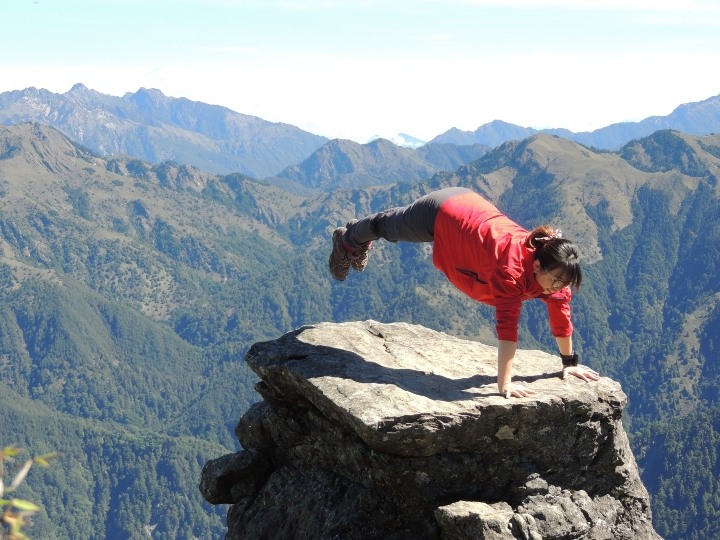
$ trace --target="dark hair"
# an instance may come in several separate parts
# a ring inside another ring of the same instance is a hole
[[[562,238],[562,232],[549,225],[543,225],[530,232],[525,242],[526,247],[535,249],[534,257],[546,271],[551,271],[557,268],[563,268],[562,277],[573,289],[578,289],[582,282],[582,274],[579,251],[576,245],[568,239]]]

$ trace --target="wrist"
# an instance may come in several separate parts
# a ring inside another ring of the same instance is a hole
[[[572,354],[568,355],[560,354],[561,357],[563,368],[568,367],[573,367],[578,365],[579,361],[577,352]]]

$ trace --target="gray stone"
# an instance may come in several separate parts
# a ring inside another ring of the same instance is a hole
[[[515,540],[510,524],[514,514],[512,507],[506,503],[487,504],[482,502],[466,501],[459,501],[449,505],[439,507],[434,514],[441,527],[443,540]]]
[[[247,469],[222,473],[224,490],[235,503],[228,515],[228,538],[265,538],[269,521],[277,525],[273,538],[658,538],[651,525],[649,499],[641,480],[620,419],[627,400],[619,385],[606,377],[589,384],[574,378],[562,381],[559,357],[538,351],[517,351],[514,378],[538,392],[530,398],[505,399],[496,388],[496,348],[442,334],[417,325],[366,321],[303,327],[272,341],[254,344],[245,359],[262,380],[258,387],[264,401],[252,407],[239,422],[236,433],[245,450],[264,456],[273,465],[271,474],[246,482]]]
[[[200,487],[201,494],[209,503],[216,504],[234,503],[249,495],[254,494],[267,478],[272,470],[271,462],[264,455],[249,451],[243,451],[233,454],[229,454],[207,462],[203,468]]]

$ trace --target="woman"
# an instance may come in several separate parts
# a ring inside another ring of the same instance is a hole
[[[333,249],[328,263],[334,279],[345,281],[351,267],[362,272],[367,265],[369,250],[373,241],[382,238],[389,241],[433,242],[433,263],[454,286],[473,299],[495,307],[498,339],[498,389],[506,397],[526,397],[536,392],[511,382],[512,366],[517,346],[518,324],[522,301],[538,297],[547,304],[551,330],[557,342],[563,365],[563,377],[571,374],[585,381],[599,380],[598,373],[587,367],[579,365],[577,354],[573,352],[570,302],[573,290],[580,287],[582,280],[578,249],[558,231],[546,225],[528,232],[503,214],[486,199],[466,188],[453,187],[433,192],[404,207],[398,207],[351,222],[333,232]]]

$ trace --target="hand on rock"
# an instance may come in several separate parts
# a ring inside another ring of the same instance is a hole
[[[580,365],[575,366],[571,366],[563,368],[563,379],[565,379],[569,374],[579,378],[587,382],[594,381],[598,380],[600,377],[599,373],[586,366]]]
[[[532,395],[536,394],[536,392],[526,387],[512,383],[508,383],[502,390],[503,395],[508,399],[512,397],[520,398],[523,397],[528,397]]]

